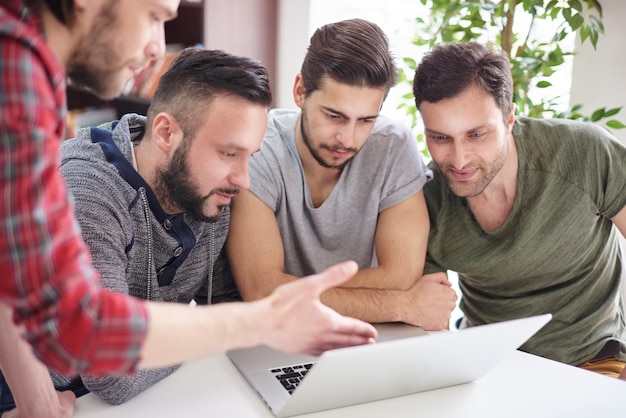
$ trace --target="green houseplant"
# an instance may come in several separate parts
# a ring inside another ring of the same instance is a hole
[[[600,123],[611,129],[622,129],[626,126],[612,117],[619,113],[621,108],[600,108],[587,115],[582,112],[582,103],[565,110],[559,109],[557,97],[533,97],[532,92],[552,86],[552,78],[556,68],[564,64],[565,57],[573,55],[573,51],[567,49],[565,39],[569,36],[577,33],[582,42],[591,42],[594,48],[604,32],[602,21],[602,8],[599,0],[419,0],[429,11],[428,15],[416,18],[416,31],[413,43],[416,47],[429,48],[439,43],[476,41],[494,43],[504,50],[510,58],[514,84],[514,101],[518,114],[533,117],[550,117],[575,119]],[[413,101],[410,85],[417,62],[413,57],[404,57],[400,83],[409,89],[398,108],[403,108],[416,126],[418,122],[417,110]],[[423,139],[419,133],[418,140],[423,144]],[[421,150],[427,155],[424,145]],[[538,29],[543,24],[544,29]]]

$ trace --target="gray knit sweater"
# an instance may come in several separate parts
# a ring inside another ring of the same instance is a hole
[[[199,303],[239,299],[236,288],[220,254],[228,231],[229,213],[228,208],[217,223],[205,223],[194,220],[184,214],[168,215],[162,210],[151,189],[132,166],[132,146],[140,142],[145,131],[145,117],[133,114],[123,116],[120,121],[79,131],[78,138],[66,141],[62,146],[62,160],[61,171],[75,200],[76,214],[83,236],[91,251],[94,265],[101,274],[102,286],[147,300],[187,303],[195,299]],[[109,403],[118,404],[126,401],[173,372],[175,367],[140,372],[132,376],[99,378],[81,376],[86,387]]]

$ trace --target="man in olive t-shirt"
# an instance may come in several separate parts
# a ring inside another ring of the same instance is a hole
[[[591,124],[560,119],[544,120],[516,117],[512,99],[512,82],[508,58],[477,43],[443,45],[435,48],[418,65],[414,81],[414,95],[423,120],[435,178],[425,189],[431,224],[425,273],[449,270],[458,271],[462,297],[461,305],[468,327],[549,312],[553,314],[553,320],[522,347],[524,351],[617,377],[623,371],[626,358],[626,336],[620,287],[624,269],[618,241],[618,234],[626,234],[626,148],[603,129]]]

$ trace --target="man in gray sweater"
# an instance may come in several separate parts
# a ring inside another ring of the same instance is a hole
[[[128,113],[119,120],[79,131],[76,139],[65,141],[61,149],[61,171],[75,200],[76,215],[104,287],[147,300],[186,303],[207,303],[240,299],[230,276],[218,274],[220,262],[216,264],[228,232],[230,198],[248,186],[247,171],[248,155],[243,149],[257,150],[265,125],[265,110],[271,103],[269,84],[263,65],[259,62],[218,51],[187,50],[170,71],[164,76],[149,108],[147,117]],[[109,403],[120,404],[172,373],[178,366],[138,371],[135,375],[101,377],[81,376],[84,386]],[[56,386],[64,387],[71,381],[53,376]]]

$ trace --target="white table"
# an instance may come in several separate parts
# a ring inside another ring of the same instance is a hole
[[[566,418],[589,418],[626,417],[626,382],[610,378],[521,352],[515,350],[484,378],[472,383],[348,407],[304,415],[308,417],[423,417],[446,418],[451,417],[510,418],[514,417],[527,418],[559,417]],[[78,399],[75,417],[80,418],[114,417],[119,418],[127,417],[176,418],[201,416],[206,417],[273,417],[224,353],[185,364],[173,374],[123,405],[110,406],[91,393]]]

